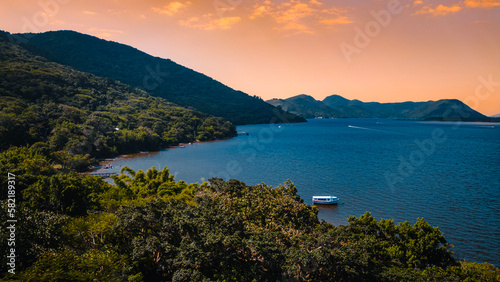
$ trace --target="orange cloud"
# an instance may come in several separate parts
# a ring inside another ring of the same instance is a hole
[[[90,28],[89,30],[91,33],[92,34],[100,38],[110,38],[117,34],[124,34],[124,32],[120,30],[112,30],[96,28]]]
[[[232,28],[232,26],[240,21],[242,19],[239,17],[226,17],[215,19],[211,19],[213,16],[213,14],[207,14],[200,17],[192,17],[186,20],[178,21],[181,25],[193,28],[197,28],[207,30],[220,29],[224,29],[226,30]]]
[[[277,29],[286,30],[294,30],[298,33],[314,33],[313,26],[319,23],[327,25],[344,24],[353,23],[348,17],[344,16],[345,10],[339,9],[334,7],[330,8],[326,8],[318,9],[324,5],[320,0],[311,0],[307,1],[301,0],[290,0],[287,2],[280,4],[273,4],[270,0],[266,0],[254,5],[252,13],[249,18],[254,19],[267,16],[273,18],[276,23],[281,26]]]
[[[324,4],[316,0],[310,0],[309,3],[313,5],[318,5],[319,6]]]
[[[263,16],[271,14],[271,8],[272,10],[271,3],[272,5],[271,1],[266,0],[261,4],[257,4],[254,6],[252,15],[250,15],[250,19],[255,19],[259,17],[263,17]]]
[[[185,3],[177,2],[172,2],[162,8],[159,8],[153,7],[152,10],[160,14],[166,14],[170,16],[171,16],[188,7],[192,3],[189,1]]]
[[[500,1],[496,0],[465,0],[464,3],[466,6],[467,7],[475,8],[476,7],[485,8],[489,8],[493,7],[500,6]]]
[[[282,28],[285,30],[293,30],[298,32],[299,33],[306,33],[313,34],[314,32],[312,31],[306,26],[305,25],[294,22],[289,22]]]
[[[286,30],[294,30],[300,33],[313,33],[301,20],[314,14],[314,13],[318,11],[309,5],[322,5],[322,3],[316,0],[310,0],[309,3],[304,3],[299,0],[291,0],[280,5],[274,4],[270,0],[265,0],[260,3],[254,4],[253,11],[249,18],[254,19],[266,16],[271,16],[275,22],[281,25],[279,29]]]
[[[312,15],[315,10],[307,4],[297,1],[292,0],[290,3],[285,3],[281,6],[286,7],[291,7],[287,9],[281,9],[281,11],[277,14],[276,18],[276,22],[281,23],[286,23],[295,22],[305,17]]]
[[[84,14],[91,15],[96,15],[96,13],[91,11],[83,11]]]
[[[456,5],[449,7],[441,4],[435,8],[431,8],[430,6],[425,6],[421,9],[415,13],[415,15],[430,14],[435,16],[444,15],[457,12],[461,10],[462,8],[458,5]]]
[[[423,4],[423,1],[422,0],[415,0],[413,3],[414,7],[415,6]]]
[[[323,19],[319,22],[326,25],[346,24],[354,23],[353,22],[353,21],[349,19],[349,18],[345,16],[341,16],[341,17],[333,19]]]
[[[214,28],[229,29],[235,24],[239,22],[242,19],[239,17],[225,17],[223,18],[217,19],[212,21],[211,24],[212,24]]]

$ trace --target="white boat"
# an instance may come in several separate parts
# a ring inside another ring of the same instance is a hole
[[[334,196],[313,196],[312,199],[313,204],[334,205],[339,203],[339,198]]]

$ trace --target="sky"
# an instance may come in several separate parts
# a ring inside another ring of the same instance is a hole
[[[53,30],[72,30],[129,45],[152,55],[169,59],[209,76],[233,88],[264,99],[285,98],[301,94],[308,94],[319,100],[334,94],[363,101],[391,102],[460,99],[474,109],[488,115],[500,114],[500,0],[449,0],[441,1],[419,0],[275,0],[141,0],[0,0],[0,29],[13,33],[26,32],[43,32]]]

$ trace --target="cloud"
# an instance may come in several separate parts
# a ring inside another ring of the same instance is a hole
[[[110,38],[117,34],[123,34],[124,32],[120,30],[101,29],[99,28],[90,28],[89,30],[93,35],[98,37],[101,38]]]
[[[280,4],[273,4],[270,0],[266,0],[254,5],[252,13],[249,18],[254,19],[262,17],[269,16],[274,19],[274,21],[280,25],[280,30],[293,30],[302,33],[313,33],[302,21],[305,18],[310,16],[317,11],[316,9],[311,7],[311,5],[319,6],[323,4],[316,0],[312,0],[308,3],[304,3],[299,0],[293,0]]]
[[[216,19],[212,19],[214,14],[207,14],[200,17],[192,17],[186,20],[180,20],[179,23],[181,25],[193,28],[197,28],[207,30],[222,29],[226,30],[231,29],[233,25],[241,21],[241,17],[225,17]]]
[[[446,6],[445,6],[441,4],[434,8],[433,8],[429,6],[425,6],[415,13],[415,15],[431,14],[432,15],[437,16],[442,15],[446,15],[451,13],[455,13],[461,10],[462,9],[460,5]]]
[[[324,4],[316,0],[310,0],[309,3],[313,5],[317,5],[320,6]]]
[[[301,19],[312,15],[315,9],[311,8],[308,4],[297,1],[292,0],[291,2],[283,4],[284,9],[281,9],[277,14],[275,19],[277,23],[285,23],[287,24],[293,22],[295,23]]]
[[[348,24],[353,23],[352,19],[344,15],[347,13],[346,10],[334,7],[333,8],[327,9],[323,9],[321,12],[322,15],[320,23],[322,24],[331,26],[341,24]]]
[[[466,7],[474,8],[478,7],[483,8],[490,8],[498,6],[500,6],[500,1],[498,0],[465,0],[464,3]]]
[[[91,11],[83,11],[84,14],[91,15],[96,15],[96,13]]]
[[[160,14],[165,14],[171,16],[188,7],[192,3],[189,1],[185,3],[177,2],[172,2],[162,8],[159,8],[153,7],[152,10]]]
[[[463,9],[470,8],[487,8],[487,9],[500,6],[500,0],[464,0],[452,6],[446,6],[441,4],[434,8],[429,5],[422,7],[421,9],[414,13],[414,15],[430,14],[435,16],[446,15],[458,12]],[[423,0],[414,0],[413,5],[415,6],[423,4]]]
[[[329,8],[321,8],[325,5],[319,0],[292,0],[279,4],[273,4],[270,0],[266,0],[258,3],[253,6],[253,11],[249,18],[252,19],[269,16],[279,25],[278,29],[288,31],[296,31],[296,33],[314,33],[314,26],[319,24],[330,25],[352,23],[352,21],[345,15],[346,11],[335,7]]]
[[[345,16],[342,16],[337,18],[331,19],[323,19],[319,22],[326,25],[349,24],[354,22],[353,21],[349,19],[349,18]]]
[[[253,12],[250,16],[250,19],[254,19],[268,15],[270,15],[273,8],[270,6],[272,5],[271,1],[267,0],[260,4],[255,4],[254,9],[253,7]]]
[[[289,22],[282,28],[285,30],[291,30],[295,31],[299,33],[307,33],[312,34],[315,33],[306,26],[302,24],[300,24],[296,22]]]
[[[210,22],[213,27],[212,29],[214,28],[229,29],[235,24],[239,22],[242,19],[239,17],[225,17],[223,18],[217,19]]]

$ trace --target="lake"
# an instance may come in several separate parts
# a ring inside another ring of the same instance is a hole
[[[459,123],[408,121],[385,119],[314,119],[307,123],[274,125],[250,125],[238,127],[239,135],[231,140],[191,144],[184,147],[117,158],[112,162],[113,168],[100,171],[117,172],[125,165],[137,170],[155,166],[160,169],[167,165],[178,180],[198,183],[215,176],[227,179],[234,178],[251,185],[262,183],[275,186],[289,179],[294,182],[301,197],[310,204],[312,195],[334,195],[341,198],[342,205],[331,207],[319,207],[319,217],[336,225],[346,224],[349,216],[353,215],[358,217],[368,211],[378,219],[389,218],[414,224],[417,218],[423,218],[433,226],[439,226],[449,242],[455,245],[453,249],[457,258],[500,265],[500,124],[486,123]]]

